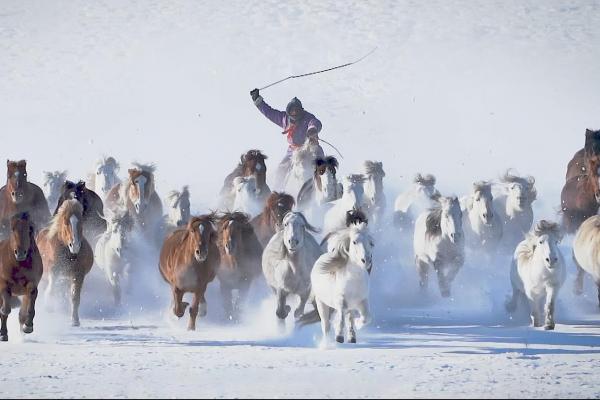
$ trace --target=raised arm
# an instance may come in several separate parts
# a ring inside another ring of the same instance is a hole
[[[254,103],[261,113],[266,117],[272,122],[281,127],[285,129],[286,125],[286,113],[282,111],[276,110],[269,106],[259,94],[258,89],[255,89],[250,92]]]

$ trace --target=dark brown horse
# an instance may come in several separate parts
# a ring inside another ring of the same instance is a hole
[[[256,179],[256,184],[259,198],[265,202],[271,191],[266,182],[266,175],[267,169],[265,161],[268,157],[259,150],[250,150],[241,156],[239,163],[233,171],[225,178],[223,186],[220,193],[221,204],[224,209],[231,209],[233,205],[233,199],[232,192],[234,188],[233,182],[236,177],[241,177],[254,176]]]
[[[39,230],[46,225],[50,218],[50,213],[47,201],[41,188],[27,181],[27,164],[25,160],[17,161],[9,161],[7,163],[7,184],[0,189],[0,238],[6,238],[10,231],[10,219],[14,214],[28,212],[33,225]]]
[[[70,288],[72,311],[71,317],[73,326],[80,326],[78,311],[82,287],[85,276],[90,272],[94,261],[93,251],[89,243],[83,235],[83,205],[74,199],[64,201],[58,212],[53,218],[49,227],[42,230],[37,236],[37,241],[43,261],[44,273],[49,281],[46,291],[47,301],[53,295],[58,281],[65,281],[71,284]]]
[[[224,213],[220,218],[218,224],[218,247],[220,252],[221,260],[217,273],[220,283],[221,293],[226,314],[232,320],[238,320],[240,307],[244,301],[252,281],[262,273],[262,253],[263,249],[246,214],[238,212]],[[232,291],[237,289],[240,297],[234,302],[232,296]]]
[[[87,188],[85,181],[79,181],[77,184],[68,180],[63,184],[61,196],[60,195],[54,215],[56,215],[65,200],[72,199],[78,200],[83,206],[83,221],[84,236],[90,239],[92,243],[96,242],[98,236],[106,231],[106,221],[104,217],[103,203],[100,197],[93,191]]]
[[[196,320],[198,313],[202,317],[206,315],[207,311],[205,292],[208,284],[214,280],[220,260],[219,250],[217,246],[217,236],[214,225],[215,216],[211,214],[191,218],[186,227],[175,231],[166,238],[162,247],[159,266],[160,272],[166,282],[170,284],[173,296],[173,312],[177,317],[182,318],[188,303],[182,301],[183,296],[187,291],[194,294],[192,305],[190,309],[190,318],[188,326],[188,330],[196,330]]]
[[[294,199],[290,194],[276,192],[272,192],[267,199],[265,207],[262,213],[253,218],[251,222],[257,237],[262,246],[265,247],[274,234],[281,228],[281,224],[284,217],[287,213],[291,211],[295,203]]]
[[[586,174],[572,177],[565,183],[561,193],[561,206],[563,225],[563,229],[568,233],[575,233],[581,224],[588,218],[598,213],[600,198],[600,187],[599,180],[600,157],[586,158]]]
[[[33,321],[35,314],[35,304],[38,292],[38,285],[43,274],[42,260],[34,239],[34,228],[27,213],[21,213],[12,217],[10,221],[11,226],[9,239],[0,242],[0,317],[1,321],[0,336],[0,341],[8,341],[7,320],[11,310],[11,303],[15,296],[24,296],[19,313],[19,322],[23,333],[33,333]]]
[[[569,163],[567,168],[566,181],[574,177],[587,174],[586,160],[590,158],[596,158],[600,157],[600,130],[594,131],[586,128],[584,148],[577,151]]]

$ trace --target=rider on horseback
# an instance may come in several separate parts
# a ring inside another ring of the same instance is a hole
[[[259,93],[259,89],[254,89],[250,93],[253,100],[259,111],[271,121],[285,130],[281,133],[287,135],[289,146],[286,155],[279,165],[276,176],[277,182],[277,186],[281,186],[290,167],[292,152],[297,148],[302,146],[307,139],[313,143],[318,144],[318,134],[322,127],[321,122],[312,114],[304,110],[301,101],[295,97],[288,103],[285,112],[273,109],[265,102]],[[322,149],[319,147],[320,152],[319,156],[324,156]]]

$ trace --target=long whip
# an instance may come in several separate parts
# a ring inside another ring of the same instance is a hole
[[[340,156],[343,160],[344,159],[343,155],[341,153],[334,145],[323,139],[319,138],[319,142],[320,141],[328,145],[334,149]]]
[[[261,91],[290,79],[293,79],[318,74],[349,66],[357,63],[361,61],[369,56],[377,50],[377,46],[375,48],[365,55],[357,60],[345,64],[332,67],[318,71],[312,72],[296,75],[289,76],[283,79],[277,81],[259,89]]]

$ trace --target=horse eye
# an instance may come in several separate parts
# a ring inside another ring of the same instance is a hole
[[[357,243],[357,241],[353,241],[353,244],[356,245]]]

